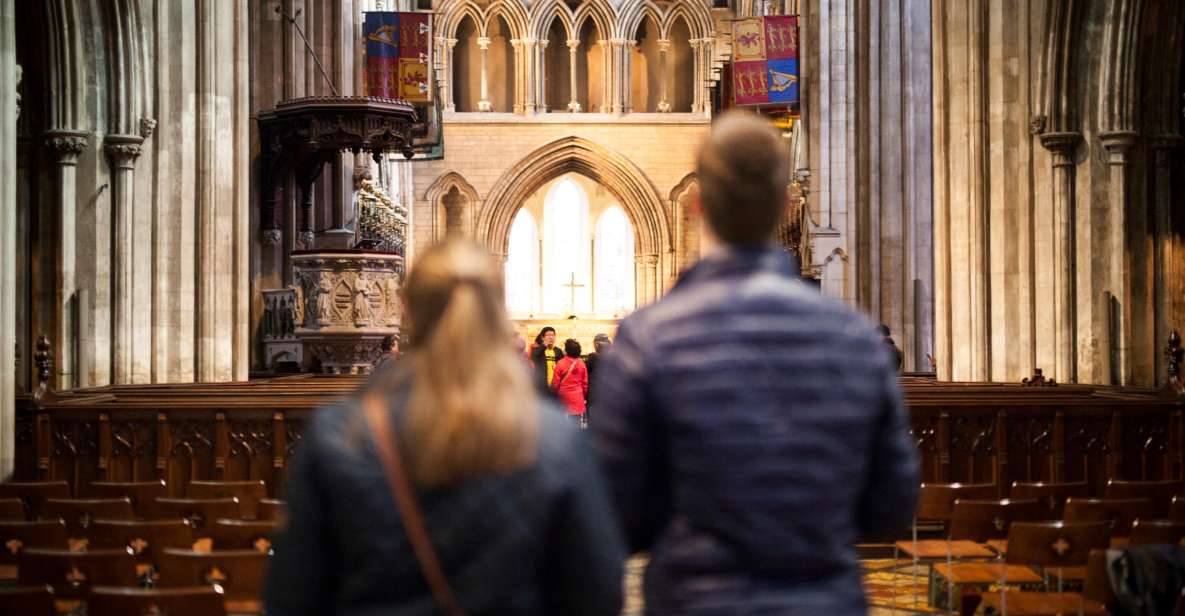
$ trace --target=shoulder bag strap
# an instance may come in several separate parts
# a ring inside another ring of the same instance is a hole
[[[451,616],[464,616],[465,612],[458,603],[433,547],[416,497],[403,467],[387,410],[376,396],[367,396],[362,401],[362,406],[367,423],[371,431],[389,486],[397,505],[407,536],[437,604],[444,614]]]

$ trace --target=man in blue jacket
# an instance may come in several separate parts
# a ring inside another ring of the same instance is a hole
[[[796,263],[771,241],[786,206],[789,169],[787,147],[773,128],[755,116],[737,113],[720,117],[698,158],[699,204],[715,247],[662,300],[633,314],[621,324],[614,347],[601,362],[595,390],[599,413],[592,432],[630,548],[651,551],[644,587],[647,613],[689,615],[789,614],[842,616],[866,613],[855,542],[904,532],[912,518],[919,482],[917,460],[892,361],[873,323],[837,301],[827,299],[799,279]]]

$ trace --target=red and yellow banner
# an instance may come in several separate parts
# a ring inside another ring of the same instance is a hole
[[[430,14],[409,12],[366,12],[363,31],[366,45],[365,87],[368,95],[406,100],[410,102],[425,103],[432,101],[431,74],[432,25]]]
[[[790,105],[799,102],[798,24],[796,16],[770,16],[735,21],[733,25],[733,49],[732,80],[733,102],[739,106]]]

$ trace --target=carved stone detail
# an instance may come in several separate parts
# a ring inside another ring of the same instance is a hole
[[[1034,368],[1032,377],[1022,379],[1022,385],[1029,386],[1057,386],[1055,379],[1044,377],[1042,368]]]
[[[157,125],[157,120],[145,117],[140,119],[140,134],[142,139],[146,140],[152,136]]]
[[[105,137],[104,150],[111,159],[114,166],[121,169],[133,169],[137,158],[141,153],[143,138],[137,135],[109,135]]]
[[[282,240],[282,231],[279,229],[265,229],[261,231],[261,240],[264,246],[269,247],[273,247],[280,244]]]
[[[89,143],[86,132],[62,130],[48,132],[45,142],[47,147],[54,152],[58,164],[65,165],[75,165],[79,156],[85,150]]]
[[[296,324],[295,335],[304,345],[306,359],[319,359],[323,371],[333,373],[365,373],[380,354],[379,343],[386,335],[398,335],[402,314],[402,306],[399,291],[403,270],[402,258],[396,254],[348,251],[293,255],[293,273],[298,286],[291,296],[295,304],[302,304],[301,315],[295,309],[291,316]],[[271,328],[279,317],[272,313]]]

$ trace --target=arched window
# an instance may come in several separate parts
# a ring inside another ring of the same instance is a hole
[[[472,112],[477,110],[480,93],[480,51],[477,45],[478,32],[476,23],[468,15],[461,19],[456,31],[456,42],[453,52],[453,70],[452,95],[456,112]]]
[[[507,309],[512,317],[527,317],[538,312],[539,250],[538,229],[534,216],[524,208],[519,210],[515,217],[510,230],[508,253],[505,269],[505,282]]]
[[[634,264],[634,242],[632,226],[627,216],[619,206],[614,205],[603,212],[597,222],[595,236],[595,311],[599,316],[619,318],[635,308]]]
[[[551,188],[544,202],[543,233],[544,274],[543,279],[543,313],[572,315],[591,312],[591,289],[587,274],[590,270],[588,242],[588,224],[589,208],[587,196],[575,182],[568,178],[563,178]]]

